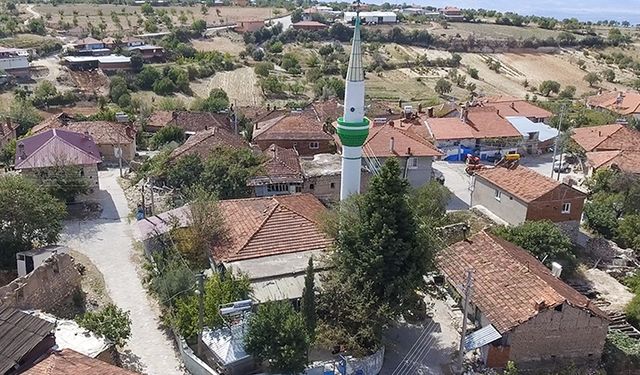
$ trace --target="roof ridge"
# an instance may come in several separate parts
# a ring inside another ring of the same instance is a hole
[[[237,255],[242,252],[242,251],[264,226],[265,224],[271,217],[275,211],[280,205],[280,201],[279,203],[276,199],[273,199],[276,197],[271,197],[273,201],[277,202],[276,203],[271,209],[266,216],[263,221],[259,224],[257,228],[241,245],[235,253],[235,255]]]
[[[300,216],[313,223],[317,224],[319,222],[318,221],[298,211],[286,204],[286,200],[290,198],[307,196],[310,194],[306,193],[302,193],[304,194],[285,195],[281,196],[274,196],[274,197],[278,202],[280,204],[287,208],[290,211]],[[285,202],[282,202],[277,199],[284,198]]]
[[[55,132],[54,132],[51,130],[48,131],[52,131],[52,135],[54,135],[50,137],[46,140],[36,149],[29,155],[17,165],[14,167],[17,167],[23,164],[28,160],[30,159],[32,155],[36,154],[38,152],[43,148],[55,138]],[[18,146],[20,143],[17,144],[17,145]]]
[[[199,145],[206,140],[215,135],[216,135],[215,128],[214,126],[214,130],[210,132],[212,134],[206,134],[204,133],[207,131],[203,132],[199,132],[199,134],[205,134],[205,136],[201,139],[197,141],[196,141],[187,148],[183,148],[183,150],[181,150],[174,155],[173,158],[174,159],[178,157],[188,151]],[[187,144],[188,139],[185,143],[180,146],[181,147],[187,145]],[[180,148],[176,148],[177,151]],[[197,135],[198,133],[194,134]]]
[[[54,137],[57,138],[69,146],[74,148],[95,159],[99,159],[99,157],[94,155],[93,155],[85,150],[71,143],[62,137],[61,137],[57,135]],[[80,135],[81,137],[85,135],[82,134],[73,132],[68,132],[71,133],[72,133]],[[102,161],[102,159],[99,160]]]

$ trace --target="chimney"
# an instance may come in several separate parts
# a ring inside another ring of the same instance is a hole
[[[23,160],[26,159],[26,155],[27,156],[24,150],[24,146],[25,147],[23,142],[20,142],[18,145],[18,150],[19,158]]]
[[[514,102],[511,102],[510,107],[513,109],[515,109],[515,106]]]
[[[468,121],[468,111],[466,107],[467,106],[463,107],[461,111],[461,115],[460,117],[462,122],[466,124]]]
[[[427,110],[427,117],[430,118],[434,117],[434,109],[433,107],[429,107]]]
[[[598,134],[598,136],[601,137],[602,135],[601,131],[599,129]]]
[[[410,155],[411,155],[411,147],[408,147],[407,150],[407,154]]]
[[[394,152],[394,137],[391,137],[390,140],[389,144],[390,152]]]
[[[500,116],[500,112],[498,108],[496,111],[496,112],[498,116]]]
[[[204,130],[207,131],[208,130],[208,126],[205,125]]]

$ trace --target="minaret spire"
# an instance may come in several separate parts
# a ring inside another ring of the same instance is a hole
[[[356,15],[354,33],[345,85],[344,112],[343,116],[337,120],[337,132],[342,144],[341,201],[353,194],[358,194],[360,190],[362,147],[367,138],[369,130],[369,122],[364,113],[365,90],[364,83],[364,71],[362,61],[362,50],[360,32],[361,25],[359,13],[360,1],[356,1]]]

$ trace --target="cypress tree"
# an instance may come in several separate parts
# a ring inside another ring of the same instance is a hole
[[[301,309],[308,335],[311,342],[315,339],[315,333],[317,321],[315,294],[315,285],[314,272],[313,257],[310,257],[306,271],[305,282],[301,303]]]

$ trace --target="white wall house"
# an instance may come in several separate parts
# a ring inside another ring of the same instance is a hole
[[[2,70],[9,74],[17,76],[29,76],[29,71],[30,65],[28,59],[29,55],[27,51],[22,49],[8,48],[0,47],[0,70]]]
[[[373,23],[377,24],[388,23],[397,23],[397,17],[396,13],[389,11],[372,11],[370,12],[360,12],[360,18],[363,23]],[[356,16],[356,12],[344,12],[344,22],[349,23],[353,23]]]

